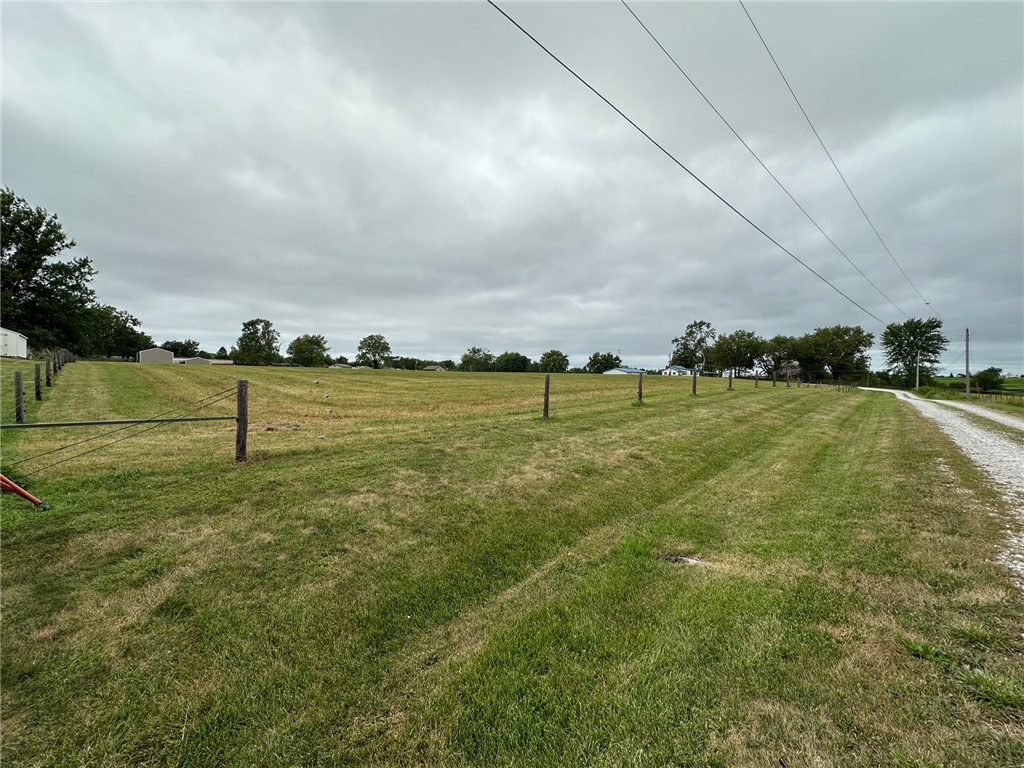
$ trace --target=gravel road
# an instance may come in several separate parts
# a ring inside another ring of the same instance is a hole
[[[994,483],[1014,511],[1020,524],[1017,530],[1008,531],[1009,538],[1002,562],[1014,570],[1019,585],[1024,586],[1024,418],[972,404],[960,402],[926,400],[904,391],[862,388],[871,391],[888,392],[909,403],[925,416],[933,420]],[[987,428],[975,420],[967,418],[961,412],[967,412],[1020,433],[1020,439],[1015,439],[998,428]]]

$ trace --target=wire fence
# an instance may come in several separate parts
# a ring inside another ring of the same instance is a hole
[[[236,422],[236,462],[244,462],[247,458],[248,405],[248,381],[239,379],[234,386],[152,416],[135,419],[116,419],[72,422],[57,422],[0,424],[0,430],[39,428],[76,428],[114,424],[121,425],[114,429],[105,430],[84,438],[11,462],[8,467],[21,466],[121,432],[128,433],[81,452],[21,473],[26,477],[104,449],[121,442],[173,423],[232,420]],[[236,399],[236,416],[195,416],[206,408],[232,398]],[[20,379],[16,384],[16,391],[20,384]]]

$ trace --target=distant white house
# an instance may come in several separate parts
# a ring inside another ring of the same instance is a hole
[[[661,371],[661,375],[672,376],[693,376],[693,370],[677,365],[670,365]]]
[[[175,361],[173,353],[169,350],[158,348],[152,348],[138,352],[138,363],[144,363],[173,364]]]
[[[642,369],[626,367],[619,367],[604,371],[603,373],[607,375],[609,374],[614,375],[635,375],[645,373]]]
[[[445,372],[447,369],[442,366],[438,365],[432,365],[426,366],[420,370],[429,371],[436,371]]]
[[[341,363],[336,363],[330,366],[331,368],[340,369],[349,369],[353,367],[347,364]]]
[[[192,357],[180,361],[184,364],[197,365],[209,365],[213,362],[209,359],[201,357]]]
[[[27,337],[20,333],[6,329],[0,328],[0,356],[6,357],[27,358]]]

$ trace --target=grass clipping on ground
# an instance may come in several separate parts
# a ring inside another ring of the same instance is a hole
[[[32,462],[13,466],[54,507],[47,513],[3,497],[3,758],[20,764],[191,765],[1022,765],[1022,614],[1019,596],[995,560],[1008,512],[970,466],[931,425],[887,395],[768,385],[701,380],[699,397],[690,396],[688,380],[654,377],[644,382],[645,408],[635,408],[634,377],[554,376],[551,420],[540,420],[543,376],[406,372],[227,369],[75,363],[29,412],[34,420],[136,417],[187,406],[244,375],[250,382],[250,464],[235,466],[231,422],[169,426],[31,475]],[[36,430],[4,443],[4,465],[60,446],[68,434]],[[230,400],[210,410],[230,415]]]

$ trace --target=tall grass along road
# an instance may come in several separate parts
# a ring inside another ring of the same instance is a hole
[[[936,423],[999,487],[1007,501],[1017,514],[1017,525],[1008,527],[1009,539],[1004,561],[1016,571],[1019,583],[1024,584],[1024,536],[1021,531],[1024,526],[1024,418],[971,404],[948,401],[929,401],[903,391],[877,389],[872,391],[889,392],[911,404],[920,412]],[[1011,429],[1008,434],[986,425],[984,419]],[[954,408],[982,419],[972,420],[950,410]]]
[[[700,396],[690,396],[690,381],[651,376],[638,406],[634,377],[552,375],[551,420],[540,419],[544,376],[78,363],[66,367],[42,401],[28,404],[31,422],[143,417],[182,408],[245,377],[250,381],[249,463],[235,465],[232,422],[171,424],[50,468],[28,458],[89,435],[73,430],[28,430],[3,439],[3,470],[53,506],[45,512],[5,494],[2,500],[2,743],[4,765],[189,766],[880,766],[1007,766],[1024,764],[1024,608],[1009,569],[997,561],[1014,507],[932,421],[892,398],[870,393],[700,380]],[[231,415],[233,402],[211,405],[209,415]]]

